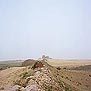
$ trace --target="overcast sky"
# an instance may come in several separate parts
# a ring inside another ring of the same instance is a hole
[[[42,54],[48,55],[53,58],[80,58],[87,59],[91,58],[91,0],[0,0],[0,60],[19,59],[33,58],[37,58],[41,57]]]

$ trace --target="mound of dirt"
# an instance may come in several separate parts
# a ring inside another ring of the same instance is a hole
[[[35,62],[35,63],[32,67],[33,69],[37,68],[41,68],[45,66],[44,65],[41,61],[39,61]]]
[[[32,59],[29,59],[25,60],[22,64],[22,66],[28,66],[34,64],[37,60]]]

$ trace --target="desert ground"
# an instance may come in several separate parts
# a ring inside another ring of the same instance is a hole
[[[89,60],[66,60],[52,59],[48,59],[46,60],[28,60],[23,61],[25,62],[20,61],[18,66],[17,64],[12,67],[11,64],[9,68],[10,61],[7,68],[3,69],[0,70],[0,91],[91,91],[91,61]],[[4,67],[5,67],[6,63],[5,66],[3,63]]]
[[[67,67],[65,66],[70,67],[75,67],[87,65],[91,65],[91,60],[88,60],[76,59],[71,60],[73,59],[69,60],[65,59],[48,59],[48,61],[47,62],[53,66],[58,67]]]

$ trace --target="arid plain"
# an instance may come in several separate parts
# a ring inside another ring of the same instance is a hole
[[[36,60],[29,59],[24,61],[17,61],[13,62],[13,66],[11,66],[12,62],[12,61],[7,64],[4,63],[3,65],[4,65],[5,68],[0,70],[0,91],[91,91],[91,61],[89,60],[66,60],[52,59],[48,58],[50,59]],[[10,68],[9,66],[10,63]],[[1,63],[0,65],[2,65]],[[5,66],[6,65],[6,68]]]

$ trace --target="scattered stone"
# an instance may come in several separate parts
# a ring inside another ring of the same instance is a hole
[[[38,88],[36,84],[32,85],[28,85],[25,89],[27,90],[25,91],[38,91]]]

